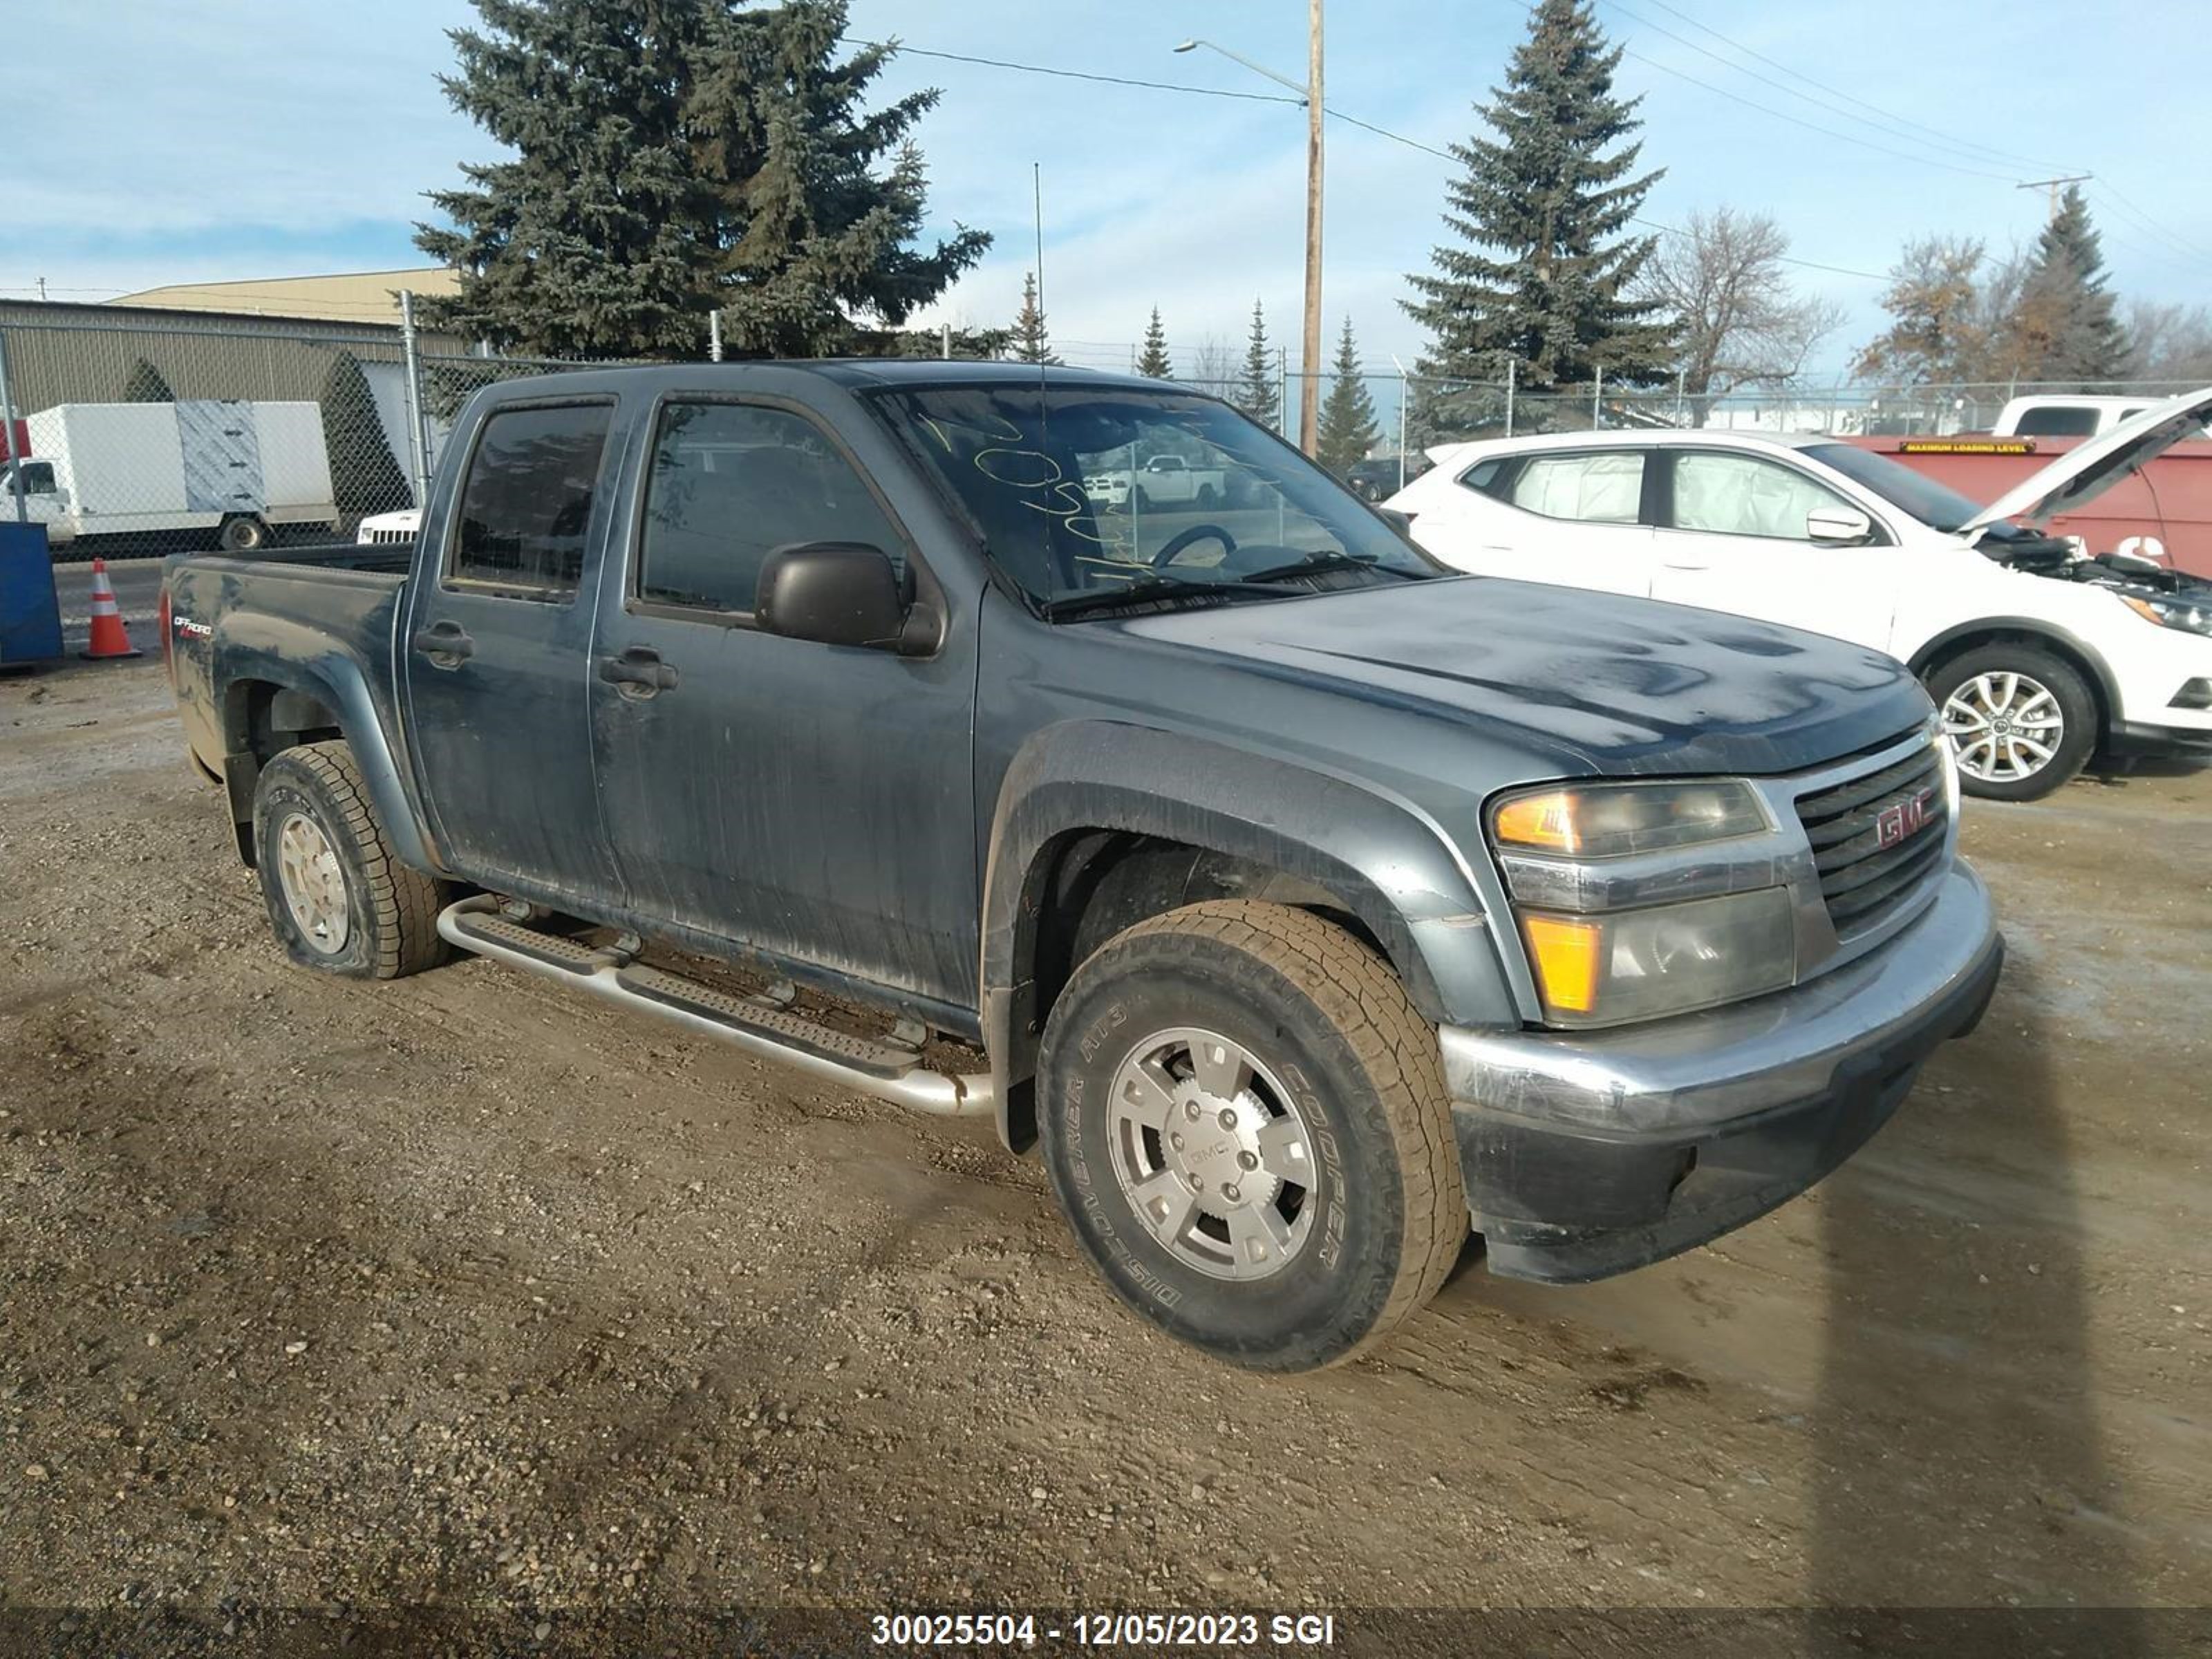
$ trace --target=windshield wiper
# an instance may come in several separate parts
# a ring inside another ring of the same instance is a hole
[[[1382,565],[1377,556],[1356,554],[1345,551],[1317,551],[1290,562],[1245,574],[1241,580],[1256,583],[1270,583],[1310,574],[1323,574],[1348,569],[1377,569],[1402,580],[1416,580],[1414,573]]]
[[[1123,586],[1067,596],[1045,602],[1040,609],[1047,620],[1065,620],[1128,605],[1153,601],[1232,593],[1250,598],[1279,599],[1295,597],[1289,589],[1246,580],[1199,580],[1168,575],[1142,577]]]

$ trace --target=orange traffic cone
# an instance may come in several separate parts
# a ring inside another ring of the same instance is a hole
[[[92,659],[137,658],[143,653],[131,644],[103,558],[94,559],[88,648],[79,655]]]

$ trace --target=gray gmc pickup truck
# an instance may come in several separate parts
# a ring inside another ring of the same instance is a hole
[[[162,635],[194,761],[220,784],[278,939],[305,968],[385,979],[474,951],[928,1113],[989,1115],[1009,1148],[1039,1150],[1078,1240],[1118,1294],[1161,1328],[1239,1364],[1291,1370],[1359,1353],[1424,1305],[1477,1234],[1492,1272],[1557,1281],[1600,1278],[1692,1247],[1783,1203],[1849,1157],[1898,1107],[1929,1051],[1976,1024],[2002,955],[1984,887],[1955,854],[1957,786],[1923,692],[1895,660],[1823,638],[1698,610],[1446,572],[1340,484],[1221,402],[1157,382],[1002,364],[821,362],[623,368],[501,385],[476,396],[451,436],[416,545],[173,559],[165,574]],[[1224,504],[1097,511],[1081,483],[1168,456],[1225,474]]]

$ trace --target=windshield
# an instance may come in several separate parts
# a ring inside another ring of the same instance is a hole
[[[1940,531],[1954,532],[1982,513],[1982,504],[1887,457],[1843,443],[1807,446],[1801,453],[1850,478],[1923,522]]]
[[[1243,602],[1447,574],[1330,477],[1242,415],[1210,398],[1172,392],[997,381],[884,394],[883,404],[978,524],[992,562],[1048,615],[1091,615],[1127,603]]]

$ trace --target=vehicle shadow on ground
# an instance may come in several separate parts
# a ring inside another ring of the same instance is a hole
[[[1809,1583],[1814,1607],[1837,1608],[2103,1608],[2089,1630],[2075,1613],[2023,1611],[1906,1618],[1893,1635],[1964,1653],[2028,1650],[2047,1638],[2088,1642],[2101,1655],[2140,1652],[2136,1582],[2096,1408],[2080,1199],[2036,974],[2015,954],[1983,1025],[1931,1061],[1905,1112],[1875,1143],[1882,1158],[1850,1162],[1821,1188],[1820,1243],[1826,1263],[1824,1346],[1811,1428]],[[1864,1653],[1869,1632],[1856,1618],[1824,1626],[1820,1651]],[[2027,1213],[2007,1213],[2007,1190],[2022,1194]]]

